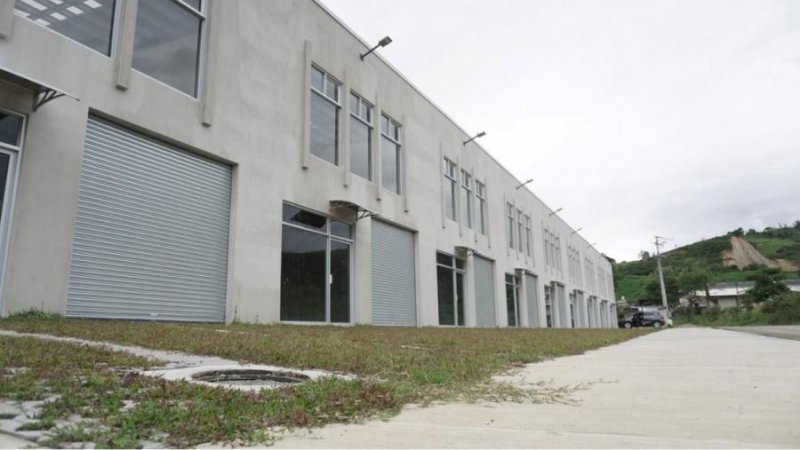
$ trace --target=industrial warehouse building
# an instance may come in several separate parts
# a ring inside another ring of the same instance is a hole
[[[370,47],[316,1],[106,0],[0,0],[0,256],[0,311],[5,315],[34,308],[75,317],[178,321],[508,327],[616,327],[611,263],[497,162],[464,131],[376,53],[360,58]]]

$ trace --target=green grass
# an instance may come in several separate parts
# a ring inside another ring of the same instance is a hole
[[[631,301],[645,297],[645,288],[651,276],[646,275],[629,275],[618,280],[618,284],[616,287],[616,295],[620,300],[623,296],[627,300],[631,300]]]
[[[791,252],[791,250],[796,250],[800,245],[796,240],[783,238],[777,238],[765,236],[755,236],[746,236],[746,240],[749,242],[765,256],[771,259],[776,259],[780,258],[797,260],[796,258],[792,258],[797,252]]]
[[[36,369],[18,375],[6,374],[0,396],[15,398],[35,398],[56,392],[63,395],[43,414],[43,420],[56,420],[79,410],[99,419],[110,429],[97,436],[100,445],[112,447],[131,446],[138,440],[152,438],[162,432],[168,433],[167,445],[181,447],[212,441],[267,442],[271,437],[264,431],[272,427],[318,426],[334,422],[346,422],[397,411],[403,404],[485,395],[491,376],[520,364],[582,352],[642,335],[646,330],[575,330],[477,329],[288,326],[184,324],[166,324],[31,317],[16,317],[0,320],[0,328],[75,337],[223,357],[247,363],[273,364],[287,367],[324,369],[360,375],[358,382],[330,379],[275,391],[250,394],[161,381],[97,369],[98,360],[115,367],[146,367],[148,361],[84,347],[18,338],[3,338],[0,350],[0,367],[27,367]],[[125,399],[134,399],[138,404],[131,412],[119,413],[119,407]]]

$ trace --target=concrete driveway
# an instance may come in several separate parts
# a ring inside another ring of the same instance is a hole
[[[784,325],[782,326],[754,326],[732,327],[725,327],[724,329],[744,332],[788,339],[800,340],[800,325]]]
[[[575,391],[570,395],[578,404],[449,404],[423,408],[408,408],[389,421],[374,421],[357,425],[335,425],[311,432],[301,431],[275,443],[277,448],[365,448],[455,447],[472,448],[528,448],[691,447],[696,448],[729,447],[800,447],[800,342],[731,331],[702,328],[681,328],[661,331],[621,344],[580,355],[530,365],[508,379],[518,383],[548,382],[555,385],[585,385],[585,389]]]

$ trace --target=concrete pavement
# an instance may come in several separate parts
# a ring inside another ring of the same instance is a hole
[[[40,448],[40,446],[30,441],[21,439],[4,433],[0,432],[0,449],[15,449],[36,448]]]
[[[738,331],[766,336],[788,339],[800,340],[800,325],[786,325],[782,326],[753,326],[731,327],[723,327],[727,330]]]
[[[578,355],[530,365],[513,375],[501,378],[521,384],[547,382],[556,385],[586,385],[585,389],[574,391],[571,395],[578,404],[449,404],[423,408],[408,408],[391,420],[352,425],[335,425],[313,431],[299,431],[275,443],[277,448],[376,448],[447,447],[480,448],[605,448],[616,447],[673,448],[800,447],[800,342],[707,328],[680,328],[666,330],[617,345]]]

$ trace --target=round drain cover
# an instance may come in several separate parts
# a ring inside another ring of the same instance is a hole
[[[308,376],[304,374],[295,372],[245,369],[231,369],[229,370],[215,370],[202,372],[192,375],[192,379],[205,382],[234,385],[260,385],[271,386],[301,383],[309,380]]]

